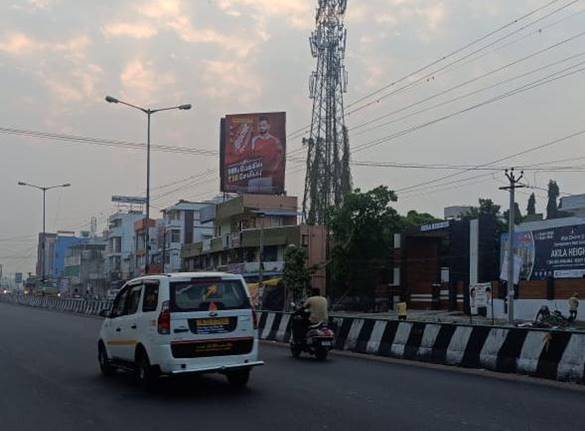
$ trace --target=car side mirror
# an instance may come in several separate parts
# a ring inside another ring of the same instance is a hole
[[[105,318],[109,318],[111,313],[109,309],[104,309],[99,312],[99,316]]]

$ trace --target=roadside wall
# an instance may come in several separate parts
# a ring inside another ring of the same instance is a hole
[[[524,374],[549,379],[579,383],[585,383],[585,333],[579,332],[540,330],[534,329],[417,322],[404,322],[358,318],[332,317],[336,331],[336,349],[374,355],[472,368],[483,368],[500,372]],[[288,342],[291,334],[291,319],[290,314],[263,312],[259,322],[260,339],[282,342]]]

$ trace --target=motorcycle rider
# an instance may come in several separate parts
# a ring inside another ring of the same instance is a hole
[[[328,302],[326,298],[321,295],[320,289],[316,288],[311,288],[311,296],[304,302],[303,306],[309,313],[308,319],[310,324],[313,325],[319,324],[320,322],[327,323],[329,319],[328,314]]]

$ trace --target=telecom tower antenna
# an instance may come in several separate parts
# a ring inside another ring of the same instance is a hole
[[[312,118],[309,138],[304,138],[302,143],[308,146],[307,167],[303,205],[303,214],[308,224],[328,224],[327,213],[329,207],[341,205],[346,194],[351,191],[350,152],[347,129],[345,125],[344,94],[347,90],[347,74],[344,64],[347,36],[347,31],[344,25],[344,18],[347,6],[347,0],[319,0],[316,15],[316,28],[309,39],[313,57],[317,59],[316,69],[312,74],[310,80],[310,97],[313,101]]]

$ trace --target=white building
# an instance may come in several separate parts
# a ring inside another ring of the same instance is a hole
[[[473,207],[469,206],[452,206],[444,208],[444,219],[447,220],[457,220],[461,219],[464,215],[471,211]]]
[[[105,255],[105,261],[106,278],[111,282],[126,280],[130,279],[133,275],[133,264],[132,260],[135,250],[135,231],[134,226],[137,221],[143,219],[144,215],[141,211],[131,211],[125,212],[119,211],[109,217],[109,226],[106,232],[107,244]]]
[[[579,195],[573,195],[560,198],[559,210],[566,212],[574,216],[579,217],[585,217],[585,194],[581,194]]]
[[[196,243],[209,240],[213,237],[214,231],[214,227],[213,222],[201,223],[201,210],[206,207],[209,207],[210,202],[192,202],[181,200],[177,203],[162,210],[163,216],[163,227],[164,247],[160,250],[161,260],[164,258],[163,272],[176,272],[181,270],[181,250],[183,245]]]

